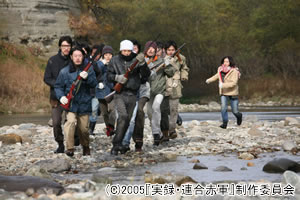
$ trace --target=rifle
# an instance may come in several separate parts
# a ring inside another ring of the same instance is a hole
[[[107,103],[110,103],[112,101],[113,97],[113,96],[116,92],[119,93],[120,93],[122,88],[123,88],[123,84],[119,83],[116,83],[115,87],[114,85],[114,91],[109,94],[103,98],[105,99]],[[126,70],[126,74],[125,72],[124,77],[128,79],[129,75],[129,72],[133,70],[135,68],[139,61],[137,60]],[[159,33],[156,38],[150,43],[149,47],[157,40],[160,35]],[[150,63],[152,61],[151,59]]]
[[[171,57],[175,57],[176,56],[177,57],[179,62],[181,62],[181,58],[180,58],[179,54],[181,50],[186,44],[185,42],[184,44],[183,44],[175,51]],[[156,71],[156,72],[160,70],[161,68],[165,67],[165,65],[163,62],[161,65],[155,66],[150,69],[151,70],[157,68]]]
[[[123,84],[119,83],[117,83],[114,87],[114,91],[109,94],[103,98],[105,99],[107,103],[110,103],[113,99],[113,95],[117,92],[118,94],[121,90],[123,86]],[[138,61],[137,59],[133,64],[129,67],[124,75],[124,77],[128,78],[129,74],[130,71],[133,70],[136,65],[137,65]],[[152,63],[153,58],[151,59],[147,62],[148,65],[151,61]]]
[[[69,110],[71,101],[74,97],[75,96],[74,94],[76,91],[78,85],[81,81],[82,78],[79,74],[76,79],[73,82],[71,86],[70,90],[67,95],[68,103],[64,105],[62,103],[61,105],[65,110]],[[98,55],[99,54],[101,53],[99,49],[95,52],[95,53],[93,57],[90,58],[88,63],[84,69],[85,70],[82,70],[87,72],[95,60]]]

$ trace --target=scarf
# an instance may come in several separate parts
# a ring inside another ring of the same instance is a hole
[[[222,65],[218,68],[219,75],[220,73],[220,76],[222,72],[223,73],[226,75],[229,71],[233,69],[237,70],[238,74],[238,77],[240,80],[241,74],[238,68],[236,67],[225,66],[224,64]],[[225,81],[220,77],[223,83]]]

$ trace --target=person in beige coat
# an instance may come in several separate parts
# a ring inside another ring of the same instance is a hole
[[[186,63],[186,59],[182,54],[178,54],[178,56],[172,57],[170,60],[170,64],[176,69],[175,73],[173,77],[167,79],[166,84],[166,91],[165,96],[169,96],[170,113],[169,124],[169,139],[173,139],[177,137],[176,128],[176,123],[178,115],[178,108],[179,100],[182,96],[182,89],[183,87],[181,82],[183,81],[187,81],[188,79],[189,69]],[[174,54],[177,49],[177,44],[173,41],[168,41],[165,46],[166,54],[165,60],[169,58]]]
[[[208,79],[206,81],[207,84],[219,80],[219,93],[221,97],[221,111],[223,123],[219,126],[224,129],[227,129],[228,119],[227,105],[230,101],[231,105],[232,112],[237,119],[237,125],[241,125],[242,121],[242,115],[243,114],[238,111],[238,102],[239,104],[238,97],[239,93],[238,86],[238,81],[240,77],[240,73],[237,67],[235,67],[235,64],[232,57],[230,56],[225,56],[221,61],[221,65],[218,69],[217,73],[215,75]]]

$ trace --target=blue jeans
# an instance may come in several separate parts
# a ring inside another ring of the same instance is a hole
[[[97,122],[98,114],[99,102],[97,98],[95,96],[92,100],[92,112],[89,117],[90,122]]]
[[[138,101],[137,101],[131,118],[129,126],[127,130],[123,139],[122,144],[128,146],[130,145],[130,141],[134,130],[135,124],[135,120],[137,112],[138,106]]]
[[[237,97],[230,96],[226,96],[222,95],[221,98],[221,112],[223,123],[227,124],[228,122],[228,114],[227,109],[228,101],[230,101],[232,113],[233,113],[235,117],[238,117],[240,114],[238,110],[238,104],[239,102]]]

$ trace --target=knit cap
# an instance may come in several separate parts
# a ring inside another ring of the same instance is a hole
[[[151,47],[153,47],[155,50],[156,53],[157,46],[156,42],[150,41],[148,41],[145,45],[144,50],[144,54],[148,53],[145,51],[149,51],[147,50]]]
[[[122,42],[121,40],[120,47],[120,51],[125,50],[131,50],[132,52],[133,48],[133,43],[129,40],[123,40]]]
[[[113,48],[110,46],[107,45],[103,47],[105,48],[102,49],[102,53],[103,55],[107,53],[109,53],[113,55]]]

